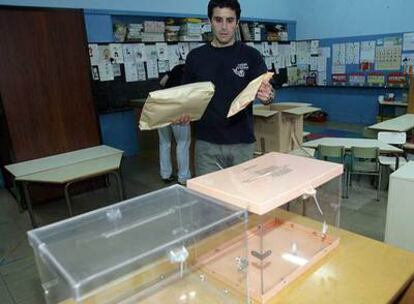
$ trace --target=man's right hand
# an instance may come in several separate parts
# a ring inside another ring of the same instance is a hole
[[[191,118],[189,114],[182,114],[181,116],[176,119],[173,123],[174,124],[182,124],[186,125],[190,123],[191,122]]]

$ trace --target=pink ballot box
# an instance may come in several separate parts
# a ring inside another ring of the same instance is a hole
[[[327,223],[339,225],[339,221],[342,165],[334,163],[274,152],[272,152],[242,164],[192,179],[186,182],[188,188],[238,207],[245,208],[252,213],[249,217],[250,226],[247,236],[249,253],[246,259],[250,296],[255,302],[264,303],[322,258],[339,244],[339,239],[330,237]],[[243,241],[245,236],[241,236],[223,244],[219,249],[204,255],[199,261],[205,272],[219,280],[231,282],[236,285],[241,274],[240,269],[233,267],[234,261],[242,255],[237,251],[240,247],[237,243]],[[291,211],[298,212],[311,217],[321,222],[320,229],[316,230],[277,218],[275,209],[282,206]]]

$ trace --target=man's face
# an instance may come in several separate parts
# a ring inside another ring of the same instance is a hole
[[[236,12],[229,8],[219,8],[217,7],[213,9],[213,13],[211,19],[211,23],[213,35],[213,44],[218,47],[223,47],[228,46],[233,44],[235,40],[235,33],[238,23],[236,16]]]

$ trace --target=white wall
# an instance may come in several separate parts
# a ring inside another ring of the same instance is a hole
[[[297,21],[296,34],[297,39],[327,38],[379,34],[414,31],[414,0],[305,0],[292,0],[289,3],[290,9],[296,12],[294,19]]]
[[[68,8],[81,8],[93,10],[104,10],[119,11],[142,12],[169,13],[184,14],[193,14],[206,15],[208,0],[121,0],[117,1],[99,0],[91,0],[87,1],[77,0],[13,0],[15,1],[0,0],[0,4],[24,6],[57,7]],[[295,11],[291,9],[290,0],[239,0],[242,8],[242,16],[256,18],[264,18],[284,20],[295,20]]]

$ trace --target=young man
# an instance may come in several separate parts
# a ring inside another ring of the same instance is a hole
[[[208,16],[210,20],[213,34],[213,41],[191,51],[187,57],[183,83],[189,83],[203,81],[211,81],[215,86],[215,93],[201,120],[197,122],[195,157],[196,175],[201,175],[241,163],[253,157],[255,140],[253,126],[252,105],[231,118],[226,117],[232,101],[248,84],[249,82],[267,71],[266,66],[260,53],[256,50],[240,42],[236,42],[235,33],[239,22],[241,10],[237,0],[210,0],[208,7]],[[262,83],[256,98],[266,104],[271,102],[273,98],[273,88],[267,81]],[[188,119],[184,114],[178,121],[185,124]]]

